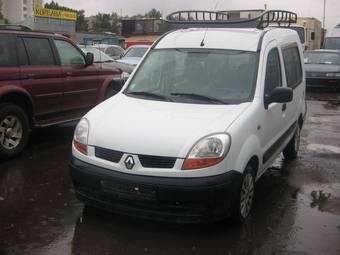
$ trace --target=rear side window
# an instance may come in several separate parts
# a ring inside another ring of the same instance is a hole
[[[16,56],[15,45],[13,42],[14,42],[13,37],[6,35],[0,35],[0,67],[12,67],[17,66],[17,60]]]
[[[281,67],[279,53],[277,48],[273,48],[269,53],[267,59],[266,71],[265,84],[265,95],[270,96],[274,88],[283,86],[282,85],[282,80]]]
[[[46,38],[23,38],[28,53],[30,65],[42,66],[51,65],[55,65],[55,62],[51,46],[48,39]]]
[[[293,88],[297,87],[301,82],[302,80],[302,71],[300,54],[298,48],[294,46],[295,47],[291,47],[283,49],[283,56],[284,62],[287,81],[287,86]]]
[[[65,66],[76,65],[85,65],[85,60],[82,54],[70,43],[66,41],[60,40],[55,40],[55,44],[58,52],[59,54],[61,65]]]

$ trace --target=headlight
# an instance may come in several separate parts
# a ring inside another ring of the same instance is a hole
[[[89,127],[89,123],[87,119],[83,118],[82,118],[77,125],[75,130],[74,137],[74,145],[77,150],[82,153],[86,155],[87,155],[87,147],[88,139]]]
[[[327,73],[326,76],[329,77],[339,77],[340,79],[340,73]]]
[[[216,134],[205,137],[198,141],[192,148],[184,162],[182,169],[186,170],[210,167],[217,164],[223,160],[228,152],[231,144],[231,140],[230,135],[223,133],[219,134]]]

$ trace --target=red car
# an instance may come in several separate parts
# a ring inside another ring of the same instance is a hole
[[[93,64],[93,56],[90,52],[86,55],[66,37],[52,33],[39,32],[10,27],[0,27],[0,158],[6,158],[19,154],[27,143],[31,128],[48,126],[78,119],[90,109],[97,104],[113,94],[122,86],[120,80],[122,71],[105,65]]]

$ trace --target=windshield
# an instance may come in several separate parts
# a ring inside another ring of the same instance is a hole
[[[329,37],[325,39],[324,48],[327,49],[339,50],[340,48],[340,37]]]
[[[148,47],[133,47],[129,49],[128,50],[124,56],[125,57],[131,57],[142,58],[148,49]]]
[[[131,81],[129,86],[125,92],[127,94],[140,94],[146,92],[153,95],[162,96],[170,101],[197,103],[239,103],[249,101],[252,95],[253,87],[256,78],[257,54],[253,52],[249,52],[229,50],[212,50],[190,49],[169,49],[165,50],[153,50],[148,56]]]
[[[88,53],[88,52],[93,54],[94,56],[94,62],[99,63],[109,62],[113,62],[114,60],[110,57],[101,51],[95,48],[91,47],[81,47],[81,48],[84,53]]]
[[[340,65],[340,58],[339,54],[335,53],[321,52],[314,52],[312,53],[305,53],[304,62],[307,64],[321,64],[336,65]]]

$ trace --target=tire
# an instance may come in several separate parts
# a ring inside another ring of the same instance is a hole
[[[122,86],[122,85],[114,82],[110,84],[107,88],[105,95],[105,100],[115,95],[121,90]]]
[[[20,107],[16,105],[12,104],[1,104],[0,107],[0,158],[8,158],[13,157],[17,155],[24,149],[27,144],[29,136],[30,127],[27,115],[24,110]]]
[[[297,158],[299,149],[300,141],[300,127],[298,124],[294,134],[294,135],[283,151],[283,156],[284,154],[285,159],[289,160],[293,160]]]
[[[234,207],[232,218],[234,223],[237,224],[241,224],[245,222],[249,216],[250,215],[254,199],[255,191],[255,172],[251,166],[252,165],[248,165],[245,170],[243,174],[243,177],[239,192]]]

